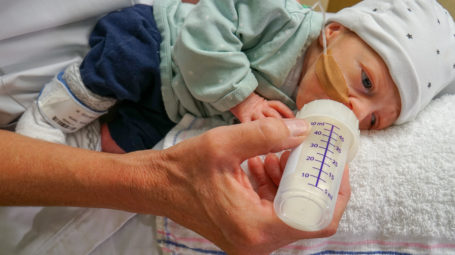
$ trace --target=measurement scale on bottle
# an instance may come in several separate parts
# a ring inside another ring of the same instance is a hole
[[[307,184],[317,188],[324,193],[331,199],[333,199],[333,195],[327,190],[327,186],[335,179],[335,171],[338,166],[338,155],[342,153],[343,149],[342,146],[345,138],[339,132],[340,128],[334,124],[327,122],[320,122],[314,121],[310,123],[312,127],[312,132],[314,133],[314,137],[313,141],[309,142],[307,146],[313,150],[315,154],[309,155],[303,160],[307,161],[310,165],[305,164],[306,166],[301,175],[303,178],[308,179]]]
[[[301,230],[312,231],[319,230],[326,226],[332,218],[333,212],[345,166],[353,157],[358,147],[359,134],[357,118],[352,111],[343,104],[330,100],[316,100],[304,106],[297,115],[298,118],[304,118],[311,126],[311,132],[301,145],[292,151],[285,168],[274,203],[275,210],[280,218],[289,225]]]

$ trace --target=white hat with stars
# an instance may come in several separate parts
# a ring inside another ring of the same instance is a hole
[[[388,67],[390,73],[400,93],[402,107],[401,112],[395,124],[401,124],[411,120],[442,90],[448,86],[455,86],[455,26],[452,16],[435,0],[365,0],[353,6],[340,11],[329,18],[327,22],[338,22],[353,31],[380,55]]]

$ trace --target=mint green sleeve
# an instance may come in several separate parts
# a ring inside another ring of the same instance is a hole
[[[252,72],[250,65],[249,52],[253,52],[256,47],[266,43],[272,43],[274,35],[285,25],[287,15],[284,9],[286,0],[201,0],[186,19],[174,46],[173,59],[183,78],[188,89],[194,98],[209,104],[219,111],[227,111],[242,101],[256,89],[258,83]]]

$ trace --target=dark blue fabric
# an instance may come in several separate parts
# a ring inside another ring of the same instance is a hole
[[[168,117],[165,111],[161,93],[160,70],[159,71],[160,59],[159,53],[161,37],[153,16],[153,6],[136,5],[135,6],[111,13],[100,19],[96,25],[89,39],[90,50],[80,67],[81,78],[88,89],[99,95],[116,98],[121,101],[116,108],[116,117],[108,124],[111,135],[118,145],[127,152],[131,151],[151,148],[175,125]]]

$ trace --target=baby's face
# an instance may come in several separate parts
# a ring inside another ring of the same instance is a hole
[[[397,119],[401,109],[401,102],[399,93],[388,71],[387,67],[380,56],[361,39],[355,33],[351,32],[342,26],[336,23],[331,23],[326,28],[327,42],[332,54],[345,78],[347,84],[349,101],[346,105],[353,111],[359,120],[360,129],[382,129],[391,125]],[[329,98],[322,88],[315,72],[315,62],[322,53],[322,39],[312,44],[308,50],[305,57],[305,61],[296,101],[298,109],[308,102],[318,99],[327,99]]]

